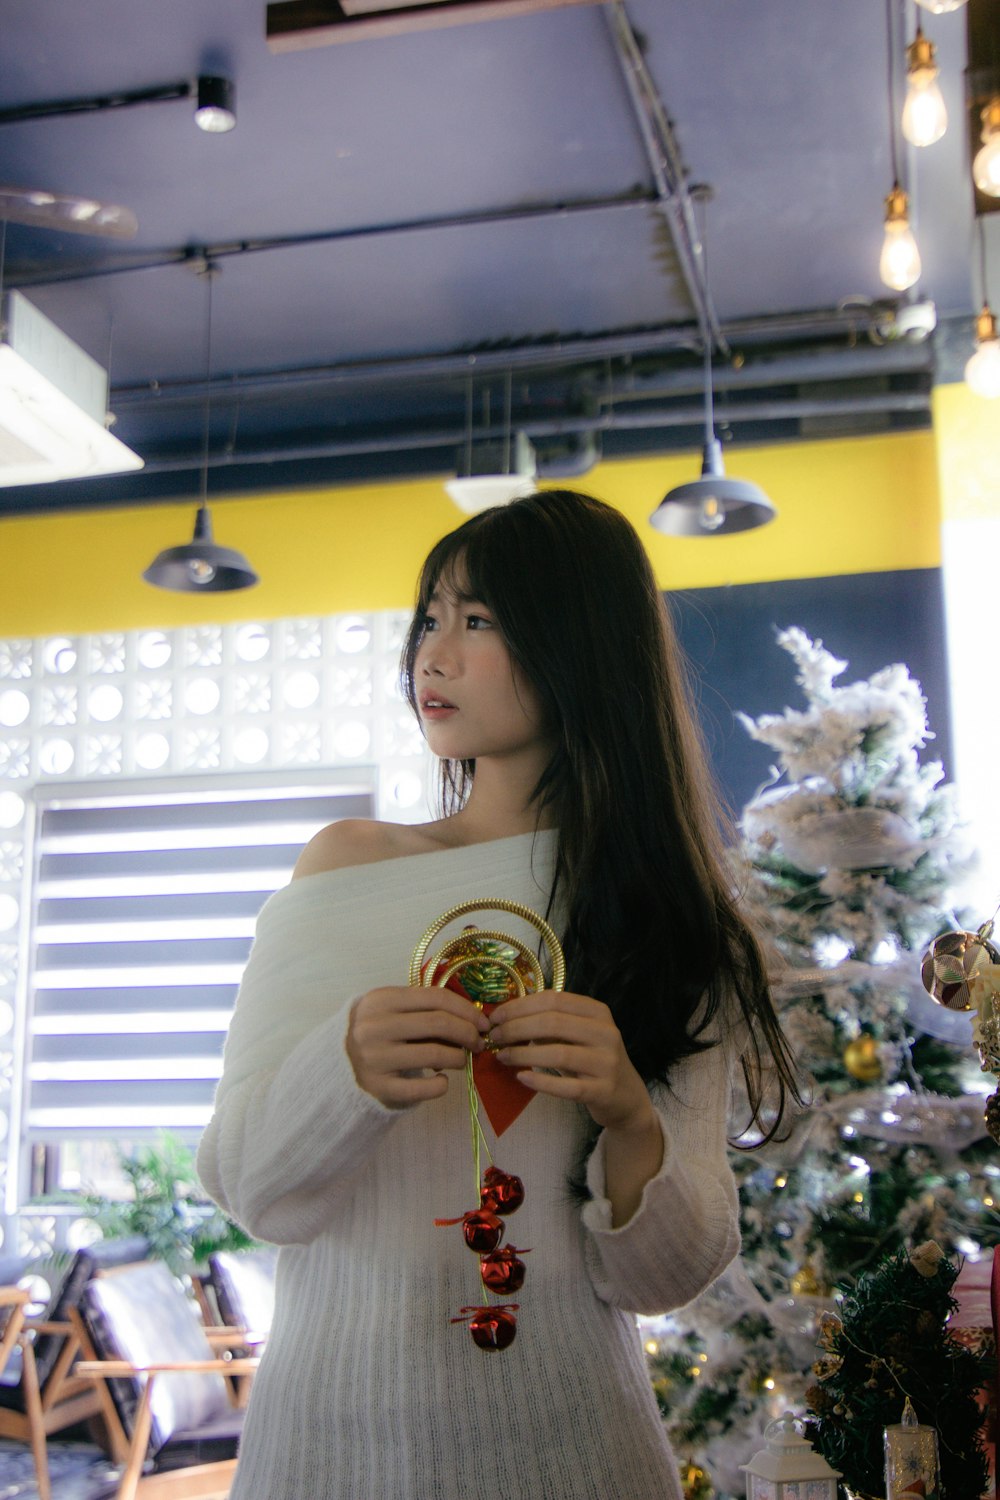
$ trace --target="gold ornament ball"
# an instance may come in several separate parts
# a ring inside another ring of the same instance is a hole
[[[802,1266],[792,1277],[789,1284],[791,1293],[795,1296],[807,1296],[818,1297],[829,1296],[830,1288],[821,1281],[812,1262],[807,1260]]]
[[[849,1074],[859,1082],[870,1083],[878,1081],[882,1076],[882,1064],[876,1039],[870,1034],[864,1033],[848,1043],[843,1054],[843,1063]]]
[[[684,1500],[710,1500],[714,1493],[714,1489],[710,1478],[706,1470],[692,1460],[681,1465],[681,1481]]]
[[[996,1090],[985,1102],[984,1119],[989,1134],[994,1143],[1000,1145],[1000,1090]]]
[[[967,1011],[973,1008],[968,986],[968,978],[975,964],[985,957],[989,963],[1000,963],[1000,951],[989,939],[990,923],[976,934],[966,931],[954,931],[943,934],[934,941],[924,954],[921,965],[921,978],[925,989],[936,1002],[951,1010]]]

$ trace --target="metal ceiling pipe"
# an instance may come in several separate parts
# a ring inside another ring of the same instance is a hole
[[[902,341],[884,347],[860,346],[851,349],[748,359],[739,365],[721,365],[713,370],[714,390],[756,388],[781,385],[807,385],[813,382],[841,381],[895,374],[933,374],[933,359],[928,345],[917,345]],[[628,375],[614,382],[612,391],[606,396],[599,387],[595,394],[600,402],[624,399],[643,399],[670,394],[694,394],[703,387],[699,372],[692,368],[662,372],[646,376]]]
[[[346,241],[456,228],[487,227],[526,220],[565,218],[575,214],[653,206],[656,197],[647,190],[629,189],[617,194],[536,204],[518,204],[476,211],[344,227],[301,234],[223,242],[208,245],[176,247],[157,254],[140,254],[131,259],[120,257],[105,266],[86,262],[59,272],[15,273],[8,277],[8,285],[16,289],[30,289],[138,272],[165,269],[206,261],[220,261],[234,257]]]
[[[672,241],[678,263],[705,344],[711,341],[723,353],[730,352],[712,301],[705,273],[703,249],[680,151],[669,116],[645,62],[645,58],[621,0],[613,0],[604,11],[653,176],[658,205]]]
[[[464,438],[464,426],[459,425],[433,431],[373,435],[234,451],[229,449],[208,453],[207,466],[213,468],[351,457],[383,453],[460,448]],[[751,422],[784,421],[801,417],[844,417],[894,412],[929,412],[929,395],[918,392],[878,392],[867,395],[799,402],[794,400],[716,405],[716,417],[720,425],[739,425]],[[703,408],[699,406],[639,410],[615,409],[610,412],[522,421],[515,415],[512,426],[532,439],[624,430],[651,430],[702,426]],[[201,450],[188,456],[147,458],[144,473],[163,473],[195,470],[207,463]],[[495,426],[477,431],[477,440],[486,441],[503,437],[503,427]]]
[[[494,373],[528,374],[533,369],[548,369],[554,379],[573,366],[619,358],[653,356],[682,350],[694,352],[697,335],[692,328],[675,326],[635,333],[603,335],[566,342],[558,341],[470,353],[424,355],[383,361],[343,362],[300,368],[215,376],[209,383],[202,377],[113,386],[110,401],[119,410],[148,403],[159,405],[203,401],[206,395],[218,396],[276,392],[307,386],[457,380]],[[779,370],[762,383],[791,383],[813,379],[837,379],[843,369],[869,374],[930,369],[930,347],[901,341],[895,344],[780,356],[772,361],[748,359],[738,377],[731,366],[720,372],[720,383],[752,385],[754,371]],[[844,336],[857,323],[834,311],[744,321],[726,326],[731,342],[802,337]],[[662,382],[662,389],[693,392],[702,388],[700,367],[649,376],[651,383]],[[829,361],[822,374],[813,373],[825,359]]]

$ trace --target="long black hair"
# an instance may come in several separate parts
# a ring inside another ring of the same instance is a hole
[[[737,996],[747,1033],[742,1058],[753,1122],[767,1139],[776,1131],[789,1094],[798,1099],[794,1065],[773,1010],[762,952],[737,903],[724,855],[729,826],[694,719],[686,666],[645,551],[634,528],[619,511],[584,494],[555,489],[477,514],[436,544],[421,570],[416,612],[402,655],[402,684],[416,713],[415,661],[431,599],[440,581],[488,607],[514,661],[539,695],[545,726],[556,746],[534,791],[534,805],[559,831],[554,891],[566,918],[564,941],[569,988],[609,1004],[633,1065],[645,1080],[668,1081],[672,1066],[712,1045],[719,1035],[715,1022],[729,995]],[[475,773],[475,761],[441,762],[443,811],[454,811],[466,801]],[[776,1087],[776,1108],[763,1121],[764,1068]]]

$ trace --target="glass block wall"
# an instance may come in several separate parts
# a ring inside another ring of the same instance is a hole
[[[375,771],[378,816],[393,821],[420,821],[428,815],[429,763],[418,728],[398,691],[398,659],[409,616],[401,611],[79,636],[0,640],[0,1185],[3,1191],[0,1255],[45,1254],[58,1229],[51,1213],[18,1213],[7,1171],[17,1151],[21,1064],[25,1045],[24,999],[18,982],[27,960],[32,790],[38,784],[101,782],[114,778],[167,776],[366,766]]]

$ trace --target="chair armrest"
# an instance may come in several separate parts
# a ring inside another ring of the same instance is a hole
[[[139,1364],[124,1360],[79,1361],[75,1367],[75,1374],[92,1379],[111,1379],[138,1375],[177,1372],[196,1372],[230,1374],[250,1374],[258,1369],[260,1361],[255,1357],[242,1358],[143,1363]]]
[[[210,1345],[221,1348],[241,1348],[260,1345],[266,1342],[267,1334],[250,1329],[227,1326],[217,1328],[206,1328],[204,1331]]]

